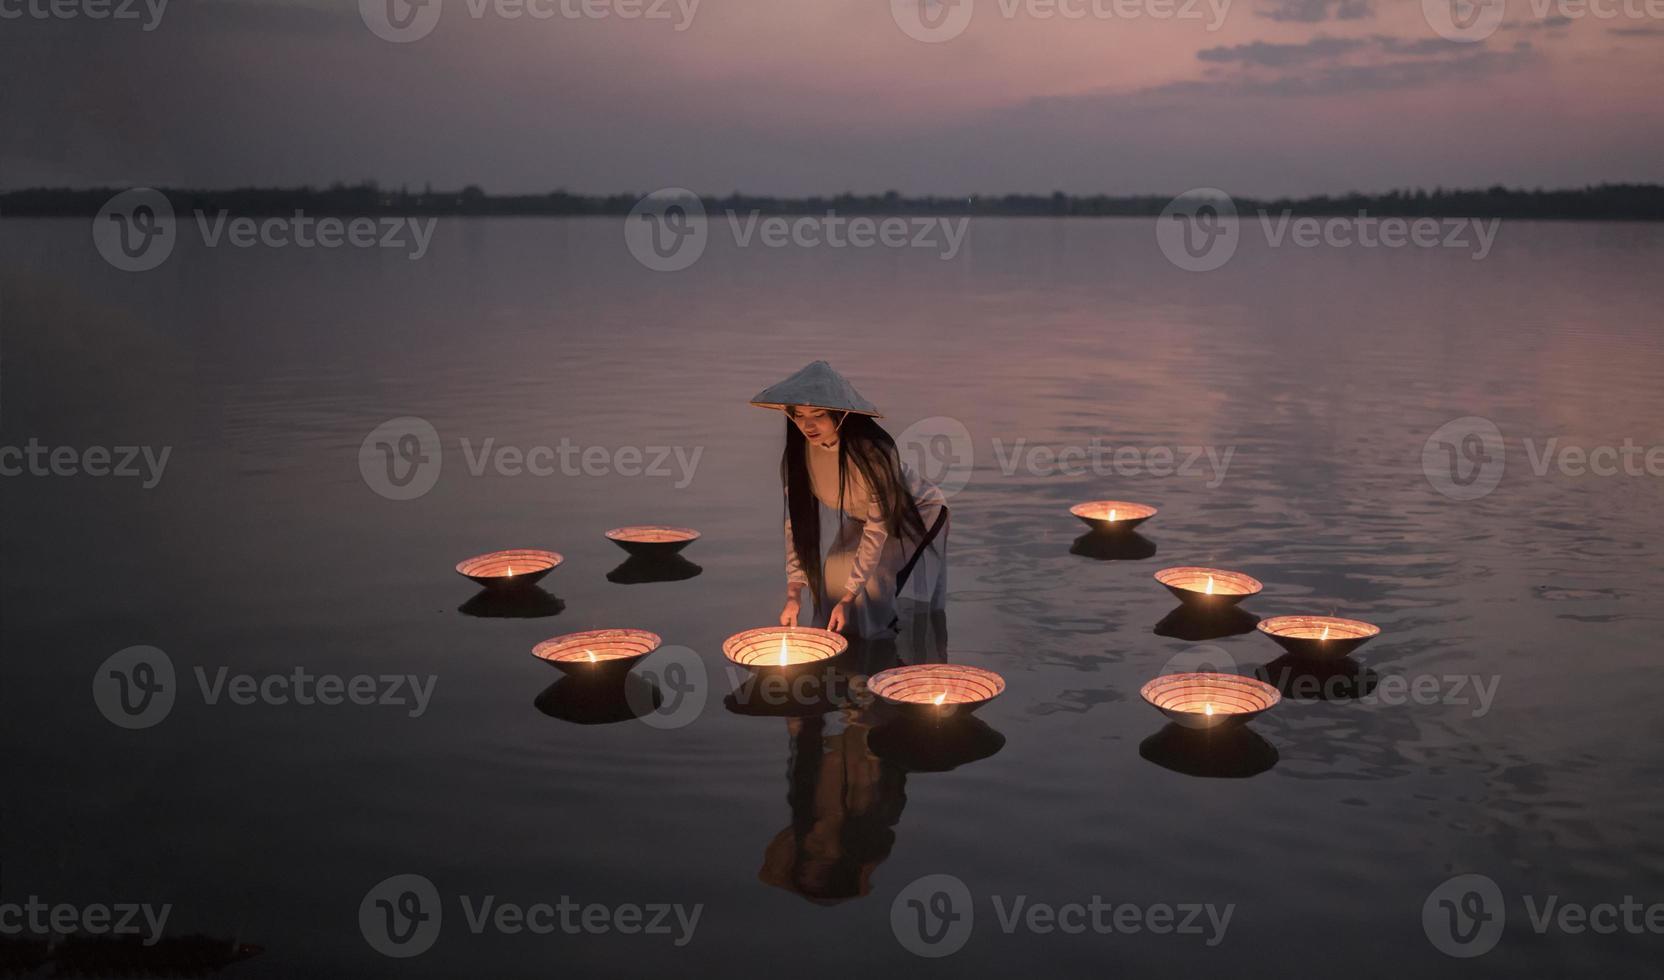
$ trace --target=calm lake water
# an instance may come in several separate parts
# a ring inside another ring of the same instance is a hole
[[[739,249],[723,227],[691,270],[651,273],[629,257],[617,220],[442,220],[422,261],[384,250],[206,249],[191,228],[158,270],[123,274],[98,257],[85,220],[0,223],[0,445],[171,448],[161,479],[28,475],[3,478],[4,901],[171,903],[166,933],[263,947],[224,975],[753,975],[1082,975],[1175,976],[1644,974],[1664,936],[1533,927],[1542,904],[1664,903],[1661,626],[1664,478],[1559,467],[1561,449],[1664,445],[1664,228],[1505,222],[1483,262],[1463,250],[1272,248],[1255,232],[1222,270],[1188,274],[1164,259],[1148,221],[978,219],[952,262],[927,249]],[[892,433],[931,417],[963,425],[953,509],[946,658],[1004,674],[1008,692],[977,715],[987,727],[940,736],[872,727],[873,713],[835,705],[790,719],[734,710],[722,639],[777,616],[782,595],[778,416],[747,406],[749,396],[815,358],[828,358],[884,410]],[[1266,583],[1239,619],[1309,611],[1367,619],[1385,631],[1313,697],[1289,697],[1236,738],[1188,740],[1138,697],[1141,684],[1197,650],[1275,679],[1300,680],[1267,638],[1180,620],[1152,572],[1189,563],[1241,569]],[[528,656],[541,638],[598,626],[640,626],[694,652],[703,668],[705,707],[678,727],[653,727]],[[488,895],[499,904],[700,905],[693,936],[618,932],[506,933],[468,920]],[[428,704],[237,704],[201,690],[225,674],[433,677]],[[430,492],[403,502],[380,495],[358,465],[365,437],[392,417],[423,418],[439,433],[443,464]],[[1491,420],[1506,440],[1506,467],[1493,492],[1467,501],[1439,492],[1422,450],[1441,425],[1471,415]],[[160,648],[177,673],[172,709],[151,728],[117,728],[94,701],[107,658],[137,644]],[[407,873],[428,879],[441,901],[437,941],[418,957],[384,957],[359,922],[380,881]],[[493,606],[451,568],[461,557],[503,547],[550,547],[567,557],[532,603]],[[921,959],[904,946],[912,882],[950,874],[970,893],[969,938],[954,956]],[[1230,921],[1195,932],[1051,931],[1028,911],[1096,899],[1160,928],[1161,906],[1211,906]],[[602,531],[627,523],[686,524],[704,533],[670,572],[630,567]],[[1159,506],[1135,542],[1084,541],[1069,505],[1100,497]],[[494,449],[594,448],[588,472],[542,476],[469,466],[486,439]],[[1434,945],[1440,929],[1490,928],[1485,955],[1459,960]],[[1051,454],[1100,440],[1105,473],[1060,473]],[[1444,883],[1467,872],[1492,880],[1500,903],[1466,887]]]

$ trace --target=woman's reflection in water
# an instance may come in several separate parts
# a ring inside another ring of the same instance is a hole
[[[829,734],[828,715],[786,720],[791,745],[788,772],[788,800],[792,813],[792,824],[777,834],[767,847],[759,877],[763,882],[790,890],[814,902],[828,905],[870,893],[872,872],[890,853],[905,800],[905,774],[899,767],[881,760],[868,749],[867,739],[872,727],[865,708],[844,708],[842,730]]]
[[[767,845],[759,879],[820,904],[833,904],[870,893],[872,872],[890,853],[905,802],[905,769],[878,757],[867,744],[878,720],[870,695],[853,699],[846,689],[835,712],[785,719],[789,738],[788,795],[793,821]],[[902,663],[946,662],[946,614],[920,609],[916,614],[902,617],[896,637],[853,642],[843,658],[842,671],[867,676]]]

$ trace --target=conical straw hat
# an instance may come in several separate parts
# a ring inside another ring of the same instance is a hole
[[[850,382],[838,373],[825,360],[817,360],[780,382],[765,389],[754,397],[750,403],[760,407],[784,410],[791,405],[795,405],[862,414],[878,418],[883,417],[872,404],[859,393]]]

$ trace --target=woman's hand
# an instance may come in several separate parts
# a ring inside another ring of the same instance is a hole
[[[780,615],[779,621],[781,626],[790,627],[796,627],[800,609],[799,599],[795,596],[789,596]]]
[[[834,606],[828,618],[828,630],[836,632],[844,630],[847,620],[847,613],[850,600],[846,597]]]

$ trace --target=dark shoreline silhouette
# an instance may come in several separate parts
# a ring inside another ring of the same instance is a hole
[[[320,216],[571,216],[628,214],[642,198],[638,194],[583,195],[557,190],[546,194],[492,195],[473,185],[458,191],[388,190],[369,182],[351,186],[225,189],[221,190],[160,188],[180,216],[197,211],[259,216],[303,211]],[[1267,199],[1235,198],[1238,214],[1356,215],[1361,211],[1380,217],[1464,217],[1551,220],[1664,221],[1664,186],[1651,184],[1604,184],[1562,190],[1470,189],[1399,190],[1383,193]],[[972,215],[1050,217],[1158,216],[1174,199],[1164,195],[1106,196],[1036,195],[904,196],[894,191],[875,195],[844,194],[793,198],[736,194],[700,197],[709,214],[731,211],[773,214]],[[0,217],[93,217],[121,188],[36,188],[0,192]]]

